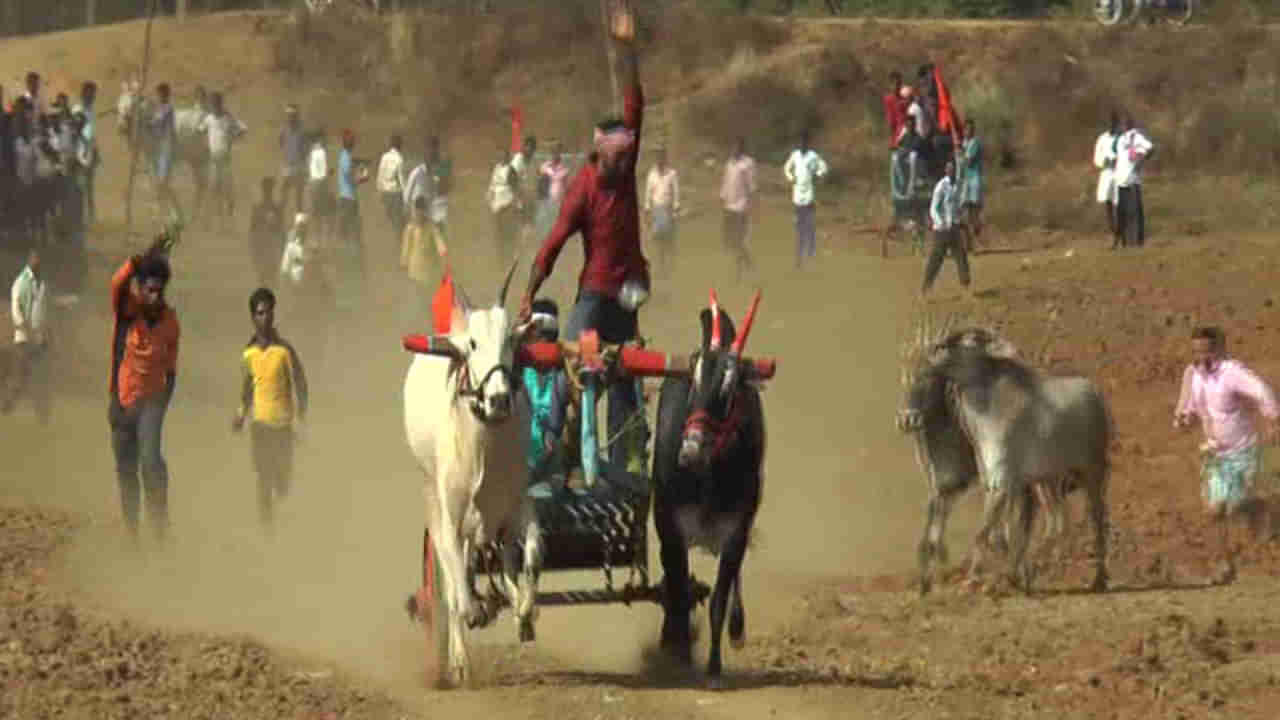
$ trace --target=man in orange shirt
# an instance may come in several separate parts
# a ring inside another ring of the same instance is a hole
[[[137,538],[140,499],[139,468],[145,488],[148,514],[158,539],[164,540],[168,525],[168,470],[160,448],[163,420],[176,383],[176,367],[180,331],[176,311],[166,304],[164,295],[171,273],[167,257],[175,237],[165,231],[143,255],[130,257],[114,274],[111,285],[114,325],[110,387],[109,419],[124,517],[131,536]]]

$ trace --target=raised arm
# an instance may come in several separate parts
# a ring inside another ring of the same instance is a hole
[[[641,128],[643,116],[643,104],[640,88],[638,57],[635,42],[636,21],[634,13],[628,0],[610,0],[609,5],[608,29],[614,48],[613,71],[624,94],[624,125],[638,134]]]

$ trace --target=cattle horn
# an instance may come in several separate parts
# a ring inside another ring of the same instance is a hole
[[[712,317],[712,328],[709,349],[716,350],[721,347],[721,331],[720,314],[717,297],[713,288],[709,292],[709,300]]]
[[[464,313],[469,313],[473,306],[468,297],[460,282],[454,280],[454,295],[455,305]]]
[[[516,268],[518,264],[519,259],[517,256],[513,261],[507,273],[499,294],[496,307],[504,307],[506,298],[510,283],[513,277]]]
[[[755,293],[751,303],[744,318],[742,326],[735,338],[730,351],[733,356],[740,356],[744,348],[756,314],[761,297],[761,291],[758,289]]]

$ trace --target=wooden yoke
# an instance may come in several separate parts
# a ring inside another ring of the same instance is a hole
[[[649,350],[624,345],[620,347],[603,345],[595,331],[588,330],[582,333],[578,341],[536,342],[520,344],[516,354],[517,364],[531,366],[544,370],[559,367],[568,359],[576,361],[583,372],[605,372],[611,359],[622,372],[635,377],[689,376],[692,372],[688,356]],[[403,348],[411,352],[458,358],[461,354],[446,336],[414,334],[403,336]],[[775,377],[777,365],[776,359],[767,357],[754,358],[744,357],[740,362],[754,380],[767,380]]]

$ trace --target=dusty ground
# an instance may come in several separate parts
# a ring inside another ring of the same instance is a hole
[[[882,260],[879,237],[865,230],[878,205],[822,209],[821,264],[798,274],[791,270],[791,229],[783,195],[771,189],[753,238],[760,269],[750,284],[733,285],[713,213],[693,214],[681,228],[679,263],[660,275],[659,294],[643,315],[645,332],[666,349],[691,348],[708,283],[736,316],[757,284],[765,293],[752,347],[780,356],[780,374],[765,394],[771,434],[766,497],[745,574],[749,646],[728,656],[729,692],[708,693],[697,676],[671,675],[649,661],[660,618],[655,607],[544,610],[536,646],[519,647],[506,620],[478,635],[480,690],[444,693],[424,689],[420,633],[405,618],[400,602],[416,581],[421,525],[418,478],[402,441],[399,390],[406,362],[397,338],[409,329],[388,236],[371,192],[363,206],[376,302],[346,330],[342,355],[311,364],[315,409],[279,536],[270,543],[257,534],[247,447],[227,430],[237,389],[236,359],[249,329],[244,305],[251,283],[242,231],[193,233],[179,251],[173,293],[184,327],[181,385],[165,429],[176,542],[166,551],[127,552],[122,544],[102,397],[107,357],[106,277],[130,245],[119,233],[122,150],[108,139],[103,228],[94,236],[94,283],[80,305],[59,319],[55,360],[59,383],[53,427],[40,428],[24,405],[6,421],[2,450],[14,458],[0,485],[0,717],[373,718],[466,716],[606,718],[1093,717],[1274,717],[1280,705],[1280,625],[1272,618],[1280,560],[1276,545],[1246,548],[1242,580],[1230,588],[1206,588],[1214,537],[1199,513],[1192,438],[1168,427],[1190,326],[1207,321],[1226,326],[1235,352],[1272,379],[1280,376],[1273,305],[1276,241],[1272,235],[1207,232],[1199,205],[1184,207],[1151,180],[1152,242],[1143,252],[1108,253],[1098,234],[992,226],[991,252],[974,260],[980,299],[962,305],[950,265],[942,270],[939,307],[1000,325],[1054,371],[1083,371],[1104,383],[1119,425],[1111,501],[1113,593],[1081,595],[1091,555],[1079,507],[1067,565],[1048,572],[1036,597],[965,593],[952,582],[921,602],[910,585],[925,489],[905,440],[893,431],[899,333],[907,326],[921,263],[895,244]],[[476,191],[459,191],[454,246],[461,277],[474,297],[493,294],[499,281]],[[266,75],[241,102],[257,135],[243,161],[241,204],[248,207],[248,177],[271,170],[275,76]],[[56,69],[73,67],[61,35],[12,43],[15,62]],[[240,75],[262,67],[251,45],[211,30],[218,51]],[[136,27],[103,29],[89,52],[106,59],[134,50]],[[956,558],[967,549],[978,498],[968,498],[958,510],[949,535]],[[173,67],[190,74],[200,49],[169,36],[159,41]],[[571,294],[577,250],[568,251],[547,290],[566,303]],[[704,206],[713,201],[707,172],[689,170],[688,193]],[[600,579],[587,573],[546,578],[548,587],[595,585]],[[482,178],[485,154],[468,149],[474,159],[463,178]],[[288,337],[293,319],[282,307],[282,329]]]

